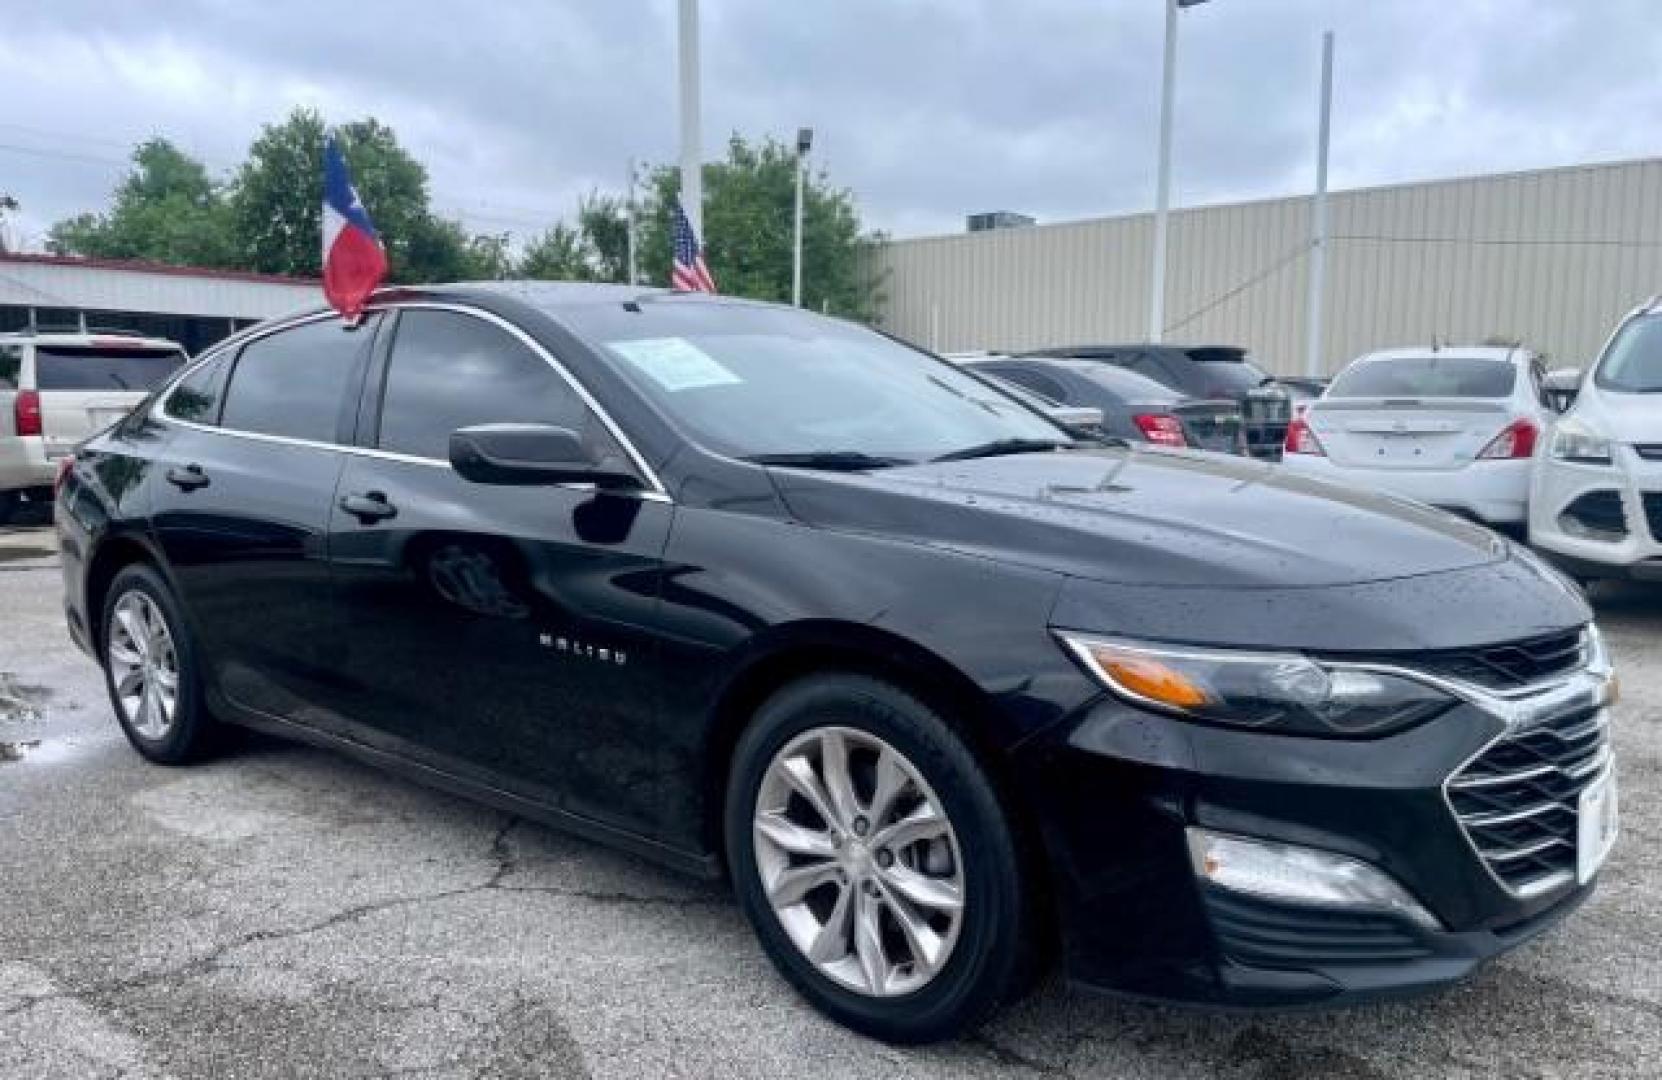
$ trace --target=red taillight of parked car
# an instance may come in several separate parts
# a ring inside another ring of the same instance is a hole
[[[16,393],[14,408],[15,426],[16,434],[22,436],[40,436],[42,432],[42,417],[40,396],[37,391],[27,390]]]
[[[56,476],[54,482],[54,496],[60,494],[67,479],[75,463],[75,458],[73,454],[67,454],[58,460]]]
[[[1526,459],[1533,456],[1539,432],[1535,423],[1527,419],[1521,418],[1512,423],[1491,441],[1478,456],[1481,460],[1510,459]]]
[[[1176,417],[1166,414],[1134,414],[1133,421],[1151,443],[1173,447],[1186,447],[1188,443],[1181,423]]]
[[[1325,451],[1304,415],[1297,415],[1291,419],[1287,428],[1284,443],[1284,453],[1325,456]]]

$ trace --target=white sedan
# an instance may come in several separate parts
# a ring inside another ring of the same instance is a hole
[[[1525,526],[1533,455],[1551,414],[1543,388],[1544,367],[1538,355],[1523,349],[1449,346],[1438,349],[1400,349],[1367,354],[1347,365],[1320,399],[1313,402],[1288,427],[1283,465],[1292,472],[1409,498],[1515,531]]]
[[[1572,405],[1554,425],[1535,470],[1529,526],[1530,542],[1580,577],[1625,576],[1662,582],[1662,305],[1655,301],[1626,316],[1589,373],[1582,378]]]

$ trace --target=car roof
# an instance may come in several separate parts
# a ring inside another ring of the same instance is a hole
[[[19,344],[26,343],[93,348],[99,347],[151,349],[156,350],[170,349],[184,351],[178,342],[167,339],[115,331],[93,331],[85,333],[73,331],[25,331],[0,333],[0,344]]]
[[[1092,344],[1049,347],[1030,351],[1022,355],[1038,357],[1072,357],[1087,358],[1098,355],[1139,351],[1169,353],[1213,352],[1230,352],[1246,356],[1251,351],[1243,346],[1218,344],[1173,344],[1167,343],[1155,344],[1145,342],[1117,344]]]

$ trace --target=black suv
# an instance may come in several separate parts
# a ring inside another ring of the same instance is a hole
[[[71,634],[104,668],[114,711],[134,748],[157,763],[199,757],[224,723],[247,724],[343,751],[702,875],[724,875],[784,977],[831,1016],[887,1040],[936,1039],[981,1021],[1059,949],[1072,978],[1097,987],[1212,1003],[1305,1004],[1440,985],[1551,924],[1586,896],[1614,833],[1606,660],[1580,594],[1530,555],[1485,530],[1418,506],[1316,485],[1245,458],[1083,442],[972,374],[864,328],[787,307],[613,287],[491,284],[384,291],[353,326],[326,310],[267,323],[219,345],[122,422],[77,450],[56,508]]]
[[[1256,364],[1245,349],[1231,346],[1180,346],[1139,344],[1135,345],[1091,345],[1051,348],[1027,352],[1025,356],[1098,361],[1133,371],[1193,398],[1234,400],[1239,404],[1244,418],[1249,453],[1255,457],[1279,461],[1294,399],[1308,397],[1283,386]]]

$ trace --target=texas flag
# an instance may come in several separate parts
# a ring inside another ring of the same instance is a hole
[[[329,303],[345,317],[352,318],[360,314],[368,297],[385,276],[388,268],[385,252],[372,223],[353,185],[336,137],[332,132],[327,139],[324,151],[324,188],[322,228],[324,292]]]

